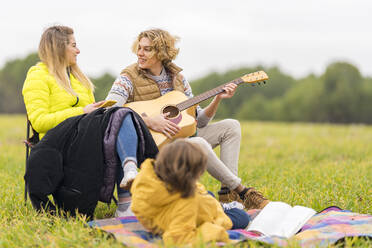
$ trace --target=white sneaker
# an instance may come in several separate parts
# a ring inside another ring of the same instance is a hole
[[[129,170],[125,171],[124,176],[120,184],[120,188],[127,190],[129,190],[134,180],[138,173],[139,172],[135,169],[131,170]]]
[[[136,215],[132,212],[130,207],[128,207],[128,209],[124,211],[120,211],[119,209],[116,209],[115,213],[115,217],[127,217],[134,216]]]
[[[227,203],[223,203],[221,204],[224,210],[224,211],[229,210],[234,208],[243,209],[244,209],[244,205],[236,201],[232,201],[234,202]]]

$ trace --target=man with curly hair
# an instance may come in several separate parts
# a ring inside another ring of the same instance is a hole
[[[152,100],[174,90],[181,91],[189,98],[193,97],[192,90],[189,83],[184,76],[179,73],[183,70],[172,62],[179,53],[179,48],[174,47],[179,38],[161,29],[150,29],[140,33],[132,46],[132,50],[137,56],[137,62],[125,68],[115,81],[106,99],[117,101],[116,106],[122,106],[126,103],[138,101]],[[191,142],[198,143],[204,147],[208,155],[207,171],[214,177],[221,182],[221,189],[219,193],[220,202],[241,201],[247,209],[256,208],[263,208],[269,201],[252,187],[247,188],[241,184],[241,180],[238,176],[238,163],[240,147],[241,133],[240,123],[236,120],[228,119],[209,124],[209,121],[213,118],[222,99],[231,98],[234,94],[237,86],[233,82],[225,86],[223,92],[215,96],[209,105],[203,109],[197,105],[197,136],[187,139]],[[150,129],[162,133],[170,138],[181,130],[178,126],[163,115],[152,117],[143,115],[143,120]],[[125,166],[123,179],[118,184],[125,189],[134,179],[137,173],[136,163],[122,161]],[[130,202],[130,193],[119,188],[119,207],[116,214],[122,216],[128,214]],[[220,145],[220,160],[211,148]]]

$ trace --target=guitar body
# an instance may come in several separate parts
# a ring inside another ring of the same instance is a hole
[[[188,100],[188,97],[183,93],[179,91],[171,91],[162,96],[158,98],[153,100],[132,102],[124,105],[124,106],[132,109],[141,116],[146,116],[153,117],[166,112],[169,112],[168,109],[174,110],[176,105],[184,101]],[[174,113],[174,111],[171,111],[171,116],[167,118],[173,122],[177,124],[180,128],[180,130],[172,139],[189,137],[195,134],[196,130],[196,121],[195,117],[196,105],[189,108],[178,113]],[[163,146],[171,141],[162,133],[156,132],[150,129],[149,129],[152,136],[159,149]]]

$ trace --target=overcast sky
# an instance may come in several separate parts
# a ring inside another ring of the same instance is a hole
[[[309,73],[321,74],[330,62],[341,60],[350,62],[357,66],[364,76],[372,76],[372,1],[364,0],[323,0],[301,1],[279,0],[240,0],[220,1],[216,0],[182,1],[171,0],[157,1],[151,0],[124,1],[98,0],[80,1],[74,0],[54,1],[28,0],[20,1],[2,1],[0,11],[0,68],[9,59],[22,57],[36,50],[43,30],[53,24],[60,24],[72,27],[81,53],[78,57],[78,62],[83,71],[90,76],[98,76],[107,71],[116,75],[126,66],[134,62],[137,58],[130,51],[131,44],[140,31],[153,27],[165,29],[181,38],[178,46],[181,50],[175,62],[184,69],[184,75],[191,80],[212,71],[223,71],[240,66],[253,66],[259,64],[267,66],[277,65],[285,72],[297,77],[305,76]]]

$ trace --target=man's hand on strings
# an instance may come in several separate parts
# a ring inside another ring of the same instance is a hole
[[[149,117],[145,118],[147,119],[146,121],[144,117],[145,122],[149,128],[157,132],[163,133],[166,136],[170,139],[180,131],[180,129],[177,124],[174,123],[168,119],[167,120],[167,116],[170,114],[168,113],[165,114],[161,114],[154,117]]]
[[[237,85],[234,83],[230,83],[228,84],[227,84],[223,87],[224,91],[216,96],[221,99],[227,98],[231,98],[234,95],[237,88]]]

